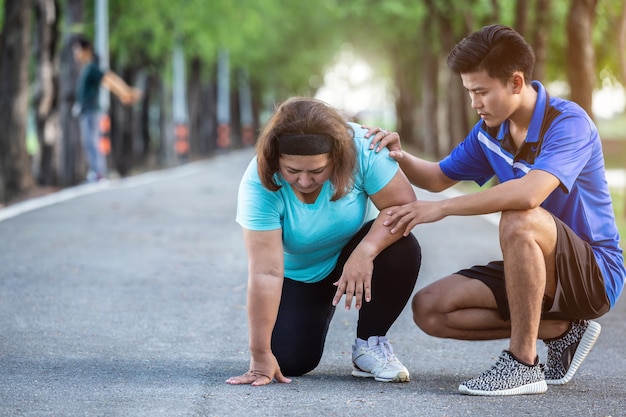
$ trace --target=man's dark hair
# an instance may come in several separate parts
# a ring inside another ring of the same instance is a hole
[[[81,34],[77,34],[73,38],[72,44],[79,47],[84,50],[89,49],[89,50],[93,50],[92,44],[90,40],[85,36]]]
[[[531,82],[535,59],[535,55],[532,48],[519,33],[507,26],[497,24],[484,27],[468,36],[458,43],[449,54],[447,61],[449,68],[456,73],[461,74],[485,70],[490,77],[499,79],[505,83],[515,71],[522,71],[526,84]]]

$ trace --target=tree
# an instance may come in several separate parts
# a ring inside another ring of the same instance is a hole
[[[535,8],[535,25],[532,37],[532,45],[535,52],[536,58],[533,77],[541,81],[545,81],[545,70],[548,51],[548,40],[551,24],[551,17],[550,0],[537,0]]]
[[[592,96],[595,85],[596,76],[595,55],[592,37],[593,24],[597,0],[572,0],[567,20],[567,33],[568,37],[567,52],[567,74],[571,90],[571,99],[585,109],[589,115],[593,118],[592,105]]]
[[[73,57],[72,46],[72,37],[76,27],[82,27],[84,20],[84,5],[82,0],[65,0],[64,9],[64,28],[61,43],[59,78],[59,115],[62,133],[58,151],[56,153],[55,164],[58,168],[58,184],[62,186],[69,186],[79,183],[84,177],[84,158],[81,150],[80,133],[77,119],[71,115],[71,109],[75,101],[75,90],[79,72],[79,68]]]
[[[597,1],[583,0],[568,2],[551,2],[547,0],[516,0],[514,4],[500,0],[364,0],[360,1],[330,0],[295,2],[288,0],[181,0],[177,2],[166,0],[109,0],[110,32],[110,67],[144,91],[143,99],[132,111],[111,100],[112,137],[114,162],[121,174],[132,172],[137,164],[158,162],[173,131],[170,114],[172,68],[171,59],[174,39],[180,39],[185,50],[189,98],[190,158],[205,157],[215,150],[215,67],[218,49],[228,50],[233,92],[237,88],[238,74],[246,74],[253,103],[255,128],[260,127],[262,110],[270,110],[276,102],[293,95],[314,95],[324,72],[344,42],[350,43],[377,73],[393,81],[399,131],[404,141],[428,157],[441,157],[463,138],[475,117],[467,105],[467,96],[458,77],[450,73],[445,62],[448,52],[462,37],[486,24],[497,22],[517,27],[532,44],[537,54],[536,77],[545,83],[577,76],[593,84],[596,69],[581,71],[580,59],[581,43],[594,43],[598,67],[618,75],[618,57],[625,49],[618,46],[614,28],[625,26],[612,16],[619,15],[624,2],[620,0],[598,2],[597,15],[583,32],[593,34],[593,38],[577,40],[572,36],[581,34],[578,7]],[[63,28],[37,26],[37,61],[32,73],[39,77],[33,95],[41,146],[42,180],[63,185],[73,185],[83,178],[84,167],[77,122],[70,115],[78,69],[73,60],[69,40],[77,29],[93,38],[94,4],[83,0],[27,0],[23,4],[36,4],[41,12],[44,5],[61,4],[59,22],[63,22]],[[62,134],[51,150],[53,170],[48,169],[50,139],[45,134],[54,118],[54,107],[50,107],[50,73],[47,62],[54,63],[53,73],[58,72],[58,90],[52,94],[57,105]],[[14,21],[0,12],[0,20],[9,28]],[[233,124],[238,121],[236,101],[233,95]],[[569,79],[579,93],[580,79]],[[61,46],[58,53],[52,48],[55,43]],[[566,67],[577,74],[567,76]],[[567,24],[574,33],[567,37]],[[590,97],[590,89],[585,89],[585,97]],[[60,43],[51,39],[61,35]],[[233,137],[235,147],[241,141]],[[240,131],[235,125],[230,132]]]
[[[0,35],[0,125],[2,129],[0,133],[0,202],[6,202],[16,197],[34,184],[30,169],[30,163],[26,149],[26,130],[28,106],[28,67],[30,47],[30,26],[32,11],[32,5],[30,1],[18,0],[5,0],[4,7],[4,26]]]
[[[38,141],[40,150],[38,160],[37,179],[39,184],[46,185],[52,185],[57,183],[57,167],[54,163],[54,155],[61,136],[58,111],[58,67],[56,63],[56,52],[58,44],[58,24],[59,8],[56,0],[35,0],[36,19],[35,30],[35,81],[33,97],[33,103]]]

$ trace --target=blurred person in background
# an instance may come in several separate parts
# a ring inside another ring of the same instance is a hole
[[[79,35],[73,39],[73,52],[75,60],[82,67],[76,86],[76,101],[73,107],[72,111],[75,116],[79,117],[82,142],[88,165],[87,182],[95,182],[107,177],[107,167],[106,160],[99,144],[100,136],[100,119],[101,115],[99,101],[100,86],[104,86],[118,97],[123,104],[129,105],[140,99],[141,93],[138,89],[132,88],[121,78],[111,70],[104,70],[99,67],[99,61],[91,43],[85,36]]]

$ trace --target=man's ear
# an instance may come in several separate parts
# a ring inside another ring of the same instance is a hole
[[[515,72],[512,77],[512,82],[513,90],[514,94],[520,94],[525,84],[524,78],[523,74],[519,72]]]

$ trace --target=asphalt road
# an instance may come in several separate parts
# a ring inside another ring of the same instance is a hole
[[[444,340],[426,336],[412,322],[408,306],[388,334],[398,355],[411,372],[411,383],[393,384],[354,378],[350,375],[350,346],[354,339],[356,313],[338,309],[333,320],[321,364],[316,370],[287,384],[273,384],[264,387],[230,386],[223,381],[247,370],[246,261],[240,228],[234,221],[237,183],[253,151],[247,148],[181,167],[91,186],[82,186],[0,210],[0,416],[355,416],[626,416],[626,301],[598,321],[604,326],[599,341],[570,384],[551,388],[544,395],[488,398],[459,395],[458,383],[490,367],[508,341],[470,342]],[[457,269],[498,258],[497,227],[491,217],[449,218],[435,224],[421,226],[414,230],[422,246],[424,258],[417,288]],[[419,198],[439,198],[419,191]],[[545,349],[540,342],[539,353],[545,359]]]

